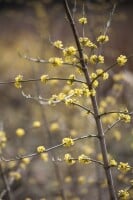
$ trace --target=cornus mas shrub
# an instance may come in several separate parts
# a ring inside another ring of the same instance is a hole
[[[0,131],[0,140],[1,160],[0,164],[2,180],[4,185],[0,195],[1,199],[14,199],[15,190],[12,185],[18,184],[18,188],[23,188],[23,174],[34,165],[37,167],[37,173],[43,177],[44,185],[42,188],[42,197],[29,197],[27,192],[25,199],[92,199],[107,199],[116,200],[118,199],[125,200],[133,198],[132,161],[125,160],[121,160],[119,154],[113,150],[113,145],[119,145],[123,138],[122,135],[123,131],[121,125],[131,132],[130,125],[132,126],[132,109],[128,110],[127,106],[117,102],[117,97],[112,94],[103,97],[101,94],[104,84],[108,84],[110,78],[113,83],[112,91],[119,93],[123,90],[122,81],[124,76],[122,72],[131,56],[127,56],[123,54],[118,55],[114,61],[110,64],[105,64],[106,60],[103,51],[104,47],[109,40],[108,31],[110,24],[116,5],[113,8],[104,30],[93,41],[86,33],[86,26],[89,26],[89,21],[85,12],[85,5],[83,2],[81,14],[80,18],[70,10],[69,1],[65,0],[63,2],[66,19],[71,29],[73,43],[65,45],[59,38],[55,41],[50,41],[50,43],[56,50],[56,54],[46,59],[34,58],[20,55],[31,62],[43,63],[46,66],[39,77],[26,79],[21,73],[16,76],[14,80],[7,82],[0,82],[0,84],[12,84],[27,102],[34,101],[39,104],[42,115],[42,120],[36,120],[31,123],[30,129],[40,130],[43,122],[45,132],[45,136],[40,138],[34,139],[32,135],[29,143],[32,147],[28,153],[24,148],[19,150],[15,156],[9,157],[3,153],[8,146],[8,138],[5,131]],[[30,82],[33,84],[39,83],[46,92],[35,96],[30,93],[25,93],[25,89]],[[25,130],[23,127],[18,127],[15,132],[17,138],[21,141],[25,138],[29,129]],[[34,189],[37,182],[36,178],[30,180],[27,173],[27,186]],[[46,175],[41,173],[40,161],[41,159],[43,168],[49,175],[46,180]],[[53,119],[55,114],[58,118],[67,115],[61,119],[53,120],[50,124],[48,121],[49,116]],[[114,68],[121,72],[115,73]],[[57,75],[52,75],[53,70]],[[51,175],[51,167],[54,171]]]

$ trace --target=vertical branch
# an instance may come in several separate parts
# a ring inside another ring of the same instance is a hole
[[[57,163],[55,162],[53,162],[53,164],[54,168],[57,181],[59,181],[60,192],[62,199],[62,200],[66,200],[65,193],[63,187],[62,179],[60,171]],[[42,106],[43,105],[39,104],[40,105],[40,109],[42,116],[43,124],[45,125],[46,131],[48,135],[48,137],[49,145],[53,145],[50,143],[52,143],[52,139],[53,139],[51,136],[51,132],[50,132],[48,124],[45,113],[42,108]],[[53,150],[51,153],[53,158],[55,159],[55,154]]]
[[[7,196],[9,200],[12,200],[12,197],[9,183],[8,182],[7,178],[4,172],[1,162],[0,163],[0,169],[1,175],[5,188],[5,189],[7,192]]]
[[[109,166],[109,164],[107,154],[108,153],[107,150],[106,142],[103,129],[101,120],[99,115],[97,101],[96,97],[91,96],[91,99],[94,112],[95,116],[94,116],[98,133],[100,144],[102,154],[103,158],[105,172],[108,184],[108,186],[110,197],[111,200],[117,200],[117,198],[115,192],[113,180],[111,170]],[[67,16],[70,23],[73,34],[77,47],[79,55],[80,61],[85,78],[89,89],[91,90],[92,89],[91,82],[87,67],[85,63],[83,58],[83,54],[82,49],[80,44],[77,30],[69,8],[67,0],[64,0],[64,5]]]
[[[49,128],[47,119],[44,108],[42,105],[42,104],[39,103],[39,106],[40,110],[43,123],[44,128],[45,127],[48,139],[48,145],[51,146],[52,146],[52,140],[53,138],[51,136],[51,132]],[[60,171],[57,163],[55,162],[53,162],[53,165],[55,173],[56,178],[59,183],[60,194],[62,198],[62,200],[66,200],[65,193],[63,187],[62,179]],[[40,89],[38,84],[37,83],[36,81],[36,90],[38,94],[39,92]],[[53,151],[52,150],[51,154],[54,159],[55,159],[55,152]],[[32,67],[33,75],[35,74],[33,69]]]

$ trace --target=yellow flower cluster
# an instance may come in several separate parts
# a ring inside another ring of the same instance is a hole
[[[79,96],[80,98],[83,94],[83,90],[79,88],[75,88],[73,91],[72,89],[74,96]]]
[[[82,89],[83,95],[87,97],[90,96],[95,96],[96,94],[96,90],[94,88],[91,90],[89,90],[87,85],[86,84],[82,84]]]
[[[55,47],[59,49],[62,49],[63,48],[63,44],[62,41],[58,40],[54,42],[53,45]]]
[[[94,43],[90,41],[88,37],[81,37],[80,36],[79,41],[83,47],[84,46],[94,49],[98,47],[94,44]]]
[[[72,56],[76,55],[77,49],[75,47],[71,46],[68,47],[63,50],[63,54],[66,58],[68,56]]]
[[[63,62],[62,58],[56,57],[52,57],[49,59],[49,63],[50,63],[55,67],[61,66],[63,63]]]
[[[82,84],[82,87],[80,88],[76,88],[69,91],[69,95],[73,95],[77,97],[79,97],[83,96],[88,97],[92,95],[93,96],[97,95],[96,94],[96,90],[94,88],[90,90],[89,90],[87,85],[86,84]],[[98,84],[96,83],[97,81],[93,83],[96,85]],[[67,100],[66,98],[65,100]]]
[[[25,135],[25,130],[23,128],[20,128],[16,129],[16,135],[19,137],[21,137]]]
[[[126,189],[124,190],[119,190],[118,192],[118,196],[120,199],[121,200],[128,200],[129,198],[129,193]]]
[[[6,133],[4,131],[0,131],[0,148],[4,148],[6,144],[7,138],[6,137]]]
[[[117,64],[120,66],[124,66],[125,65],[127,61],[127,57],[124,55],[120,55],[117,59]]]
[[[123,120],[125,123],[130,123],[131,119],[131,116],[128,114],[120,113],[119,115],[119,119]]]
[[[75,57],[71,56],[65,56],[64,61],[66,63],[75,65],[79,65],[79,59]]]
[[[20,88],[22,88],[22,84],[21,83],[23,79],[23,76],[21,75],[19,75],[15,77],[15,81],[14,86],[19,89]]]
[[[65,153],[64,160],[64,161],[68,163],[69,164],[74,164],[75,162],[76,161],[72,158],[71,154],[67,153],[66,155]]]
[[[101,35],[97,38],[97,42],[101,43],[105,43],[109,41],[109,37],[106,35]]]
[[[131,170],[131,166],[127,163],[120,162],[118,166],[118,170],[119,170],[124,173],[125,173]]]
[[[85,17],[81,17],[83,18],[79,18],[79,20],[78,20],[80,24],[87,24],[87,18]]]
[[[72,138],[66,138],[68,137],[64,138],[63,138],[62,142],[63,146],[68,147],[72,146],[73,144],[74,146],[74,142]]]
[[[90,76],[92,80],[96,79],[99,75],[102,76],[103,80],[107,80],[109,78],[109,74],[108,73],[103,71],[103,69],[97,69],[95,74],[93,71]]]
[[[45,147],[43,146],[38,146],[37,149],[38,154],[39,153],[43,153],[45,151]]]
[[[40,79],[42,83],[46,83],[48,81],[49,77],[48,75],[41,75]]]
[[[78,158],[79,163],[86,164],[88,164],[92,162],[90,159],[91,158],[87,158],[89,157],[83,154],[81,154]]]
[[[104,57],[102,55],[96,56],[98,55],[91,55],[89,60],[91,64],[98,64],[96,63],[100,64],[103,64],[104,62]]]

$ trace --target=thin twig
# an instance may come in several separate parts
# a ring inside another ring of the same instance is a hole
[[[132,112],[120,111],[108,111],[110,112],[105,112],[100,114],[100,118],[101,117],[105,115],[114,114],[120,114],[133,115],[133,110]]]
[[[25,59],[32,62],[40,63],[51,64],[48,60],[43,59],[39,58],[35,58],[27,56],[28,55],[23,55],[19,53],[20,56]],[[63,65],[74,66],[78,68],[79,68],[81,67],[77,64],[72,64],[74,63],[70,64],[72,63],[63,62]]]
[[[98,160],[96,160],[92,158],[88,157],[89,158],[84,158],[87,160],[92,162],[93,163],[100,164],[98,165],[104,166],[103,162],[102,162]],[[64,160],[60,158],[57,158],[56,161],[53,157],[52,160],[52,161],[57,162],[64,162]],[[73,158],[73,157],[69,160],[77,161],[80,159],[77,158]],[[89,164],[91,164],[90,162]]]
[[[53,77],[49,78],[47,78],[47,81],[57,80],[62,81],[72,81],[70,80],[72,79],[67,78]],[[34,78],[25,80],[18,81],[21,83],[34,82],[41,81],[41,79],[39,78]],[[14,84],[15,82],[15,80],[11,80],[13,81],[0,81],[0,85],[5,84]],[[80,80],[79,80],[75,78],[75,79],[72,80],[74,82],[81,83],[87,84],[85,83],[87,82]]]
[[[114,123],[110,125],[104,130],[104,134],[108,134],[106,133],[110,130],[117,124],[122,120],[120,119],[118,119],[118,120],[114,122]]]
[[[0,157],[0,161],[9,162],[14,161],[21,160],[25,158],[31,158],[37,156],[41,155],[39,154],[41,153],[35,152],[30,154],[24,155],[17,155],[16,157],[8,159],[3,156]],[[98,138],[98,135],[93,134],[89,134],[87,135],[81,136],[73,139],[74,142],[76,142],[76,141],[88,138]],[[42,153],[46,153],[54,150],[59,148],[63,146],[62,142],[61,144],[58,144],[49,148],[46,149],[45,152]]]

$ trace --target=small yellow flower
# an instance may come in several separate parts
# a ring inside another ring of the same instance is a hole
[[[63,50],[63,55],[66,56],[72,56],[76,55],[77,49],[75,47],[71,46],[68,47]]]
[[[70,74],[68,78],[69,80],[68,79],[67,84],[72,85],[76,78],[74,74]]]
[[[75,161],[70,154],[67,153],[66,155],[65,153],[64,160],[65,161],[69,164],[74,164],[75,162]]]
[[[43,146],[38,146],[37,149],[38,154],[39,153],[43,153],[45,151],[45,147]]]
[[[13,171],[9,173],[9,176],[15,179],[16,180],[20,180],[21,178],[21,174],[18,172]]]
[[[52,57],[49,59],[49,63],[51,63],[54,67],[59,66],[60,66],[64,63],[63,62],[62,58],[56,57]]]
[[[121,66],[125,65],[127,61],[127,57],[124,55],[120,55],[117,59],[117,63],[120,67]]]
[[[89,91],[91,96],[95,96],[96,94],[96,90],[94,88]]]
[[[78,133],[77,132],[77,131],[73,129],[70,131],[70,135],[74,137],[76,137]]]
[[[57,101],[58,96],[56,95],[52,95],[52,96],[49,100],[49,102],[48,100],[49,105],[55,105],[55,101]]]
[[[7,141],[6,134],[4,131],[0,131],[0,148],[4,148],[6,144]]]
[[[87,18],[85,17],[81,17],[83,18],[79,18],[79,20],[78,20],[80,24],[87,24]]]
[[[117,130],[113,131],[112,135],[113,137],[116,141],[120,141],[122,136],[121,137],[121,132]]]
[[[92,49],[96,49],[97,47],[94,43],[89,40],[90,41],[88,41],[86,46]]]
[[[48,153],[42,153],[40,156],[43,161],[47,162],[48,160]]]
[[[20,88],[22,88],[22,84],[21,83],[23,79],[23,76],[21,75],[19,75],[15,77],[15,81],[14,86],[19,89]]]
[[[92,85],[94,88],[97,88],[99,84],[100,83],[96,80],[95,79]]]
[[[87,158],[89,157],[87,156],[83,154],[79,156],[78,159],[79,163],[88,164],[92,162],[90,159],[91,158]]]
[[[50,131],[53,132],[57,132],[59,129],[59,124],[55,122],[51,124],[50,127]]]
[[[133,179],[132,180],[131,178],[130,183],[133,187]]]
[[[84,176],[79,176],[78,179],[78,183],[81,184],[85,184],[86,182],[86,177]]]
[[[90,41],[88,37],[80,37],[79,39],[79,43],[80,42],[82,46],[88,47],[94,49],[98,48],[97,47],[94,43]]]
[[[32,126],[34,128],[39,128],[41,126],[41,122],[39,121],[33,121]]]
[[[83,90],[79,88],[76,88],[72,91],[74,91],[74,95],[77,96],[81,96],[83,94]]]
[[[93,73],[90,74],[91,79],[95,79],[97,76],[97,74],[93,72]]]
[[[108,42],[109,41],[109,37],[106,35],[101,35],[97,38],[97,42],[102,43]]]
[[[97,62],[97,55],[91,55],[90,60],[91,65],[92,64],[96,64]]]
[[[96,70],[97,75],[101,75],[103,73],[103,69],[100,69],[100,68]]]
[[[63,48],[63,44],[62,41],[58,40],[53,43],[54,47],[59,48],[57,49],[62,49]]]
[[[131,168],[128,163],[126,163],[120,162],[118,166],[118,170],[119,170],[124,173],[125,173],[131,170]]]
[[[98,58],[98,63],[103,64],[104,62],[104,57],[101,55],[99,55]]]
[[[68,183],[72,182],[72,177],[70,176],[66,176],[64,181],[66,182],[64,183]]]
[[[16,131],[16,135],[19,137],[21,137],[25,135],[25,130],[22,128],[18,128]]]
[[[40,79],[42,83],[46,83],[48,81],[49,77],[48,75],[41,75]]]
[[[65,147],[69,147],[75,144],[74,143],[74,142],[72,138],[63,138],[62,143]]]
[[[25,165],[28,165],[30,162],[31,161],[30,158],[23,158],[22,161]]]
[[[67,105],[71,105],[76,101],[74,99],[68,98],[70,99],[65,99],[65,104]]]
[[[87,46],[88,42],[89,42],[89,38],[87,37],[80,37],[79,39],[80,43],[84,46]]]
[[[102,75],[103,80],[107,80],[109,78],[109,74],[106,72],[105,71]]]
[[[117,164],[116,160],[113,159],[109,161],[109,165],[113,167],[117,166]]]
[[[128,200],[129,198],[129,193],[126,189],[124,190],[119,190],[118,192],[118,196],[120,199],[121,200]]]

